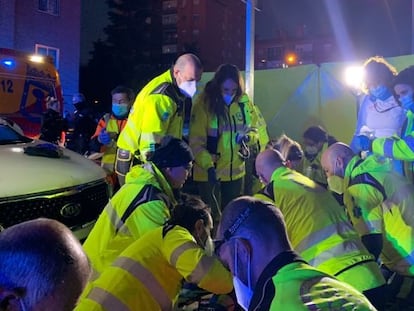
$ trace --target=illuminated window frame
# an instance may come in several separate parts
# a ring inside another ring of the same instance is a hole
[[[56,16],[59,16],[60,14],[60,0],[38,0],[38,11],[48,14]]]
[[[57,68],[55,69],[59,69],[59,63],[60,53],[60,49],[53,47],[48,46],[40,44],[35,44],[35,53],[40,55],[49,56],[52,58],[54,66]]]

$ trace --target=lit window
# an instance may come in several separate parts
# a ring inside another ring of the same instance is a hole
[[[164,10],[173,9],[177,7],[177,0],[171,0],[167,1],[164,1],[162,4],[163,11]]]
[[[165,25],[169,25],[174,24],[174,26],[177,22],[178,18],[177,19],[177,14],[167,14],[162,16],[162,24]]]
[[[59,15],[60,11],[59,0],[39,0],[38,3],[38,9],[39,11],[53,15]]]
[[[162,53],[165,54],[177,53],[177,45],[164,45],[162,48]]]
[[[35,53],[38,54],[46,56],[49,56],[52,60],[54,65],[58,70],[59,66],[59,49],[52,47],[47,46],[38,44],[36,44],[35,47]]]

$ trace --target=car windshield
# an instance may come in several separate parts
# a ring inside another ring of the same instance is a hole
[[[8,125],[0,123],[0,145],[14,144],[21,143],[26,143],[31,141],[32,140],[20,134]]]

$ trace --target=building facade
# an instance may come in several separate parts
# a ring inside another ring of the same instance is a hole
[[[163,0],[161,13],[162,11],[161,23],[163,43],[162,44],[162,53],[164,62],[169,62],[184,52],[193,52],[199,56],[206,71],[215,71],[220,64],[225,63],[231,63],[237,65],[240,69],[244,68],[245,56],[245,4],[240,0]]]
[[[283,68],[305,64],[317,64],[334,61],[338,61],[338,51],[333,36],[328,35],[308,37],[305,33],[299,31],[294,35],[290,35],[285,32],[281,32],[277,34],[271,39],[262,40],[258,39],[255,40],[255,70],[278,68]]]
[[[64,99],[66,103],[71,103],[71,98],[73,93],[78,92],[79,82],[80,44],[80,26],[81,0],[0,0],[0,47],[5,48],[51,56],[59,72],[62,85]]]

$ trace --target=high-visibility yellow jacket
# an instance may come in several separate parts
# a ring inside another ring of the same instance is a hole
[[[402,129],[402,133],[399,137],[395,135],[390,137],[380,138],[373,139],[372,148],[373,153],[384,156],[399,160],[403,160],[404,174],[409,182],[414,182],[414,113],[410,110],[408,110],[403,128]]]
[[[190,114],[191,99],[181,93],[173,78],[171,70],[169,70],[164,73],[156,77],[152,80],[139,92],[131,109],[126,126],[119,136],[117,143],[119,148],[130,151],[134,155],[141,154],[141,160],[146,160],[145,156],[148,151],[154,151],[155,144],[160,143],[162,137],[169,135],[181,139],[183,132],[184,118],[186,113]]]
[[[391,162],[386,159],[380,159],[374,155],[372,155],[363,160],[356,156],[348,164],[345,171],[344,187],[344,201],[349,215],[355,228],[361,236],[372,234],[382,234],[383,240],[383,247],[380,256],[383,263],[390,269],[400,274],[414,276],[414,215],[413,211],[414,201],[414,186],[399,175],[392,172]]]
[[[274,258],[266,267],[260,276],[254,289],[254,293],[248,310],[268,310],[272,311],[281,310],[297,311],[320,310],[367,310],[375,311],[376,310],[370,303],[365,296],[352,287],[345,283],[337,280],[331,276],[321,272],[296,258],[289,252],[285,252]]]
[[[342,280],[341,276],[346,270],[347,278],[346,282],[361,291],[380,286],[385,282],[378,267],[374,261],[374,257],[367,250],[362,243],[359,236],[349,221],[344,209],[337,202],[331,193],[308,178],[297,172],[286,167],[280,167],[273,172],[270,183],[266,186],[258,197],[263,198],[264,195],[271,199],[281,211],[285,219],[288,235],[294,249],[311,265]],[[360,276],[365,272],[361,272],[356,269],[358,264],[367,264],[364,277]],[[358,271],[352,276],[352,271]]]
[[[83,245],[83,247],[90,260],[94,270],[95,276],[102,272],[104,268],[111,264],[116,257],[133,242],[139,238],[145,233],[152,229],[163,225],[170,216],[170,210],[176,203],[172,189],[163,175],[150,161],[142,166],[134,166],[126,177],[126,184],[112,197],[99,217],[95,225]]]
[[[265,120],[258,106],[254,104],[251,106],[253,107],[252,112],[252,126],[258,130],[258,135],[259,151],[261,151],[265,150],[266,146],[268,143],[270,139],[269,140],[269,135],[267,129],[267,125]]]
[[[237,101],[233,101],[230,106],[225,107],[229,122],[225,123],[224,120],[218,119],[216,115],[208,111],[207,105],[204,99],[204,95],[202,92],[195,102],[192,108],[191,117],[189,142],[195,157],[195,164],[193,170],[193,179],[196,181],[208,181],[207,169],[215,166],[217,177],[222,181],[228,181],[240,179],[245,175],[245,165],[244,161],[239,155],[240,146],[236,141],[237,134],[244,132],[247,127],[252,127],[253,107],[247,95],[242,95]],[[257,142],[251,142],[251,144],[258,143]]]
[[[232,278],[230,272],[214,257],[207,256],[204,250],[198,245],[189,231],[181,226],[171,227],[161,227],[153,230],[134,243],[119,256],[111,266],[107,267],[79,303],[75,311],[115,310],[119,311],[130,310],[171,310],[181,287],[183,279],[213,293],[222,294],[230,292],[232,288]]]
[[[323,186],[326,188],[327,186],[327,182],[326,175],[322,167],[321,162],[321,158],[323,153],[328,147],[328,143],[324,143],[324,144],[321,151],[311,160],[306,157],[306,156],[302,158],[302,161],[300,166],[297,170],[314,181]]]
[[[104,153],[102,157],[101,164],[112,173],[114,170],[114,163],[115,165],[117,147],[116,142],[120,133],[126,125],[127,119],[117,119],[114,115],[110,114],[105,114],[105,116],[99,120],[98,124],[92,139],[97,139],[102,130],[106,130],[111,137],[113,141],[108,145],[102,145],[101,150]]]

